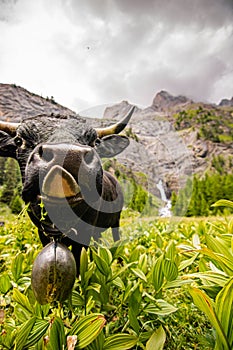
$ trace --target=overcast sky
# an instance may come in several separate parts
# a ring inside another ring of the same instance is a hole
[[[125,100],[138,105],[149,106],[157,92],[163,89],[173,94],[183,94],[196,100],[207,101],[218,103],[223,97],[229,98],[233,97],[233,0],[84,0],[0,0],[0,83],[14,83],[42,96],[54,96],[56,101],[78,112],[93,106]]]

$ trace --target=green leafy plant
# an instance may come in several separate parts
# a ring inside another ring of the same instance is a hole
[[[123,212],[122,229],[123,240],[118,244],[111,242],[107,231],[101,244],[82,250],[80,276],[76,280],[71,299],[62,304],[56,303],[40,305],[36,302],[31,287],[31,271],[34,260],[41,248],[35,228],[22,213],[16,225],[13,220],[0,229],[1,233],[0,247],[1,251],[1,278],[0,282],[1,300],[1,349],[66,349],[109,350],[120,349],[155,350],[159,349],[172,350],[178,348],[182,350],[193,349],[209,350],[214,348],[215,343],[228,349],[232,344],[232,335],[230,329],[231,311],[224,306],[231,303],[231,295],[233,271],[232,262],[232,219],[209,219],[204,221],[196,219],[184,219],[179,222],[135,217],[134,221]]]
[[[227,232],[221,230],[217,227],[220,232],[214,235],[210,233],[206,234],[206,241],[207,247],[200,248],[199,252],[208,258],[209,264],[211,263],[212,269],[212,273],[208,273],[209,271],[200,272],[199,277],[202,283],[199,287],[190,287],[190,293],[194,302],[198,308],[206,314],[216,331],[216,339],[215,350],[230,350],[233,346],[233,329],[232,325],[233,315],[233,268],[232,229],[232,219],[229,223]],[[216,206],[227,206],[233,208],[233,202],[226,200],[220,200],[213,205]],[[207,294],[202,289],[206,290]]]

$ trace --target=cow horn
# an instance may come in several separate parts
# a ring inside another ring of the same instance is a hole
[[[16,134],[16,130],[19,125],[19,123],[9,122],[0,121],[0,131],[3,131],[13,136]]]
[[[115,124],[105,128],[97,128],[95,129],[99,138],[101,138],[105,136],[113,134],[117,134],[119,133],[125,128],[129,121],[135,109],[135,106],[133,106],[124,118],[120,121]]]

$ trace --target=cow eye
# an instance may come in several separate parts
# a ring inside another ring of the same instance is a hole
[[[14,139],[15,145],[18,147],[22,146],[23,140],[21,137],[16,136]]]
[[[99,146],[101,142],[101,141],[98,137],[95,141],[95,146]]]

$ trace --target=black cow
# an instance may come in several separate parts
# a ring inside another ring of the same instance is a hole
[[[47,244],[53,236],[57,237],[68,246],[72,245],[72,251],[76,261],[78,272],[81,248],[89,246],[91,237],[98,241],[101,233],[111,226],[113,235],[115,241],[119,239],[119,221],[123,203],[123,196],[118,182],[109,172],[103,171],[100,157],[111,157],[121,152],[129,145],[128,137],[117,135],[125,128],[134,110],[134,106],[121,121],[109,127],[97,129],[90,126],[86,120],[80,117],[67,117],[42,115],[24,120],[20,123],[0,122],[0,156],[12,157],[18,160],[21,171],[23,183],[22,197],[29,206],[28,212],[31,219],[38,228],[40,238],[43,245]]]

